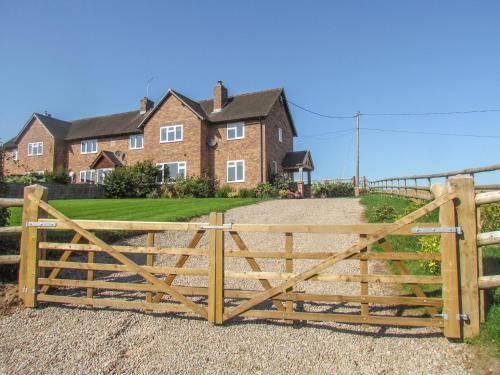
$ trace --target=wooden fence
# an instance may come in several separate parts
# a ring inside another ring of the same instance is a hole
[[[23,199],[0,198],[0,208],[23,207],[24,201]],[[20,261],[20,254],[8,254],[10,255],[0,254],[0,265],[7,265],[18,264]],[[19,234],[21,233],[21,226],[8,226],[6,227],[0,227],[0,235]]]
[[[416,211],[390,224],[325,225],[301,224],[226,224],[222,213],[211,213],[208,223],[184,223],[71,220],[48,204],[46,188],[34,185],[26,188],[22,224],[21,261],[19,276],[19,294],[26,307],[36,307],[38,303],[58,303],[177,313],[195,314],[214,324],[221,324],[236,318],[278,319],[288,323],[299,320],[322,321],[384,325],[442,327],[445,337],[454,338],[472,337],[479,333],[480,311],[480,288],[498,285],[498,279],[488,279],[478,274],[478,241],[491,241],[492,234],[486,239],[477,236],[476,203],[500,201],[500,193],[475,196],[473,179],[469,177],[451,178],[446,185],[433,187],[435,199]],[[360,237],[358,242],[339,252],[317,250],[313,252],[298,251],[294,243],[295,234],[311,236],[318,234],[356,234]],[[385,238],[389,235],[441,235],[441,254],[406,253],[403,249],[393,249]],[[147,233],[145,246],[120,246],[107,244],[94,234],[95,230],[123,230]],[[250,249],[244,241],[246,232],[269,233],[283,237],[282,249],[262,250]],[[161,231],[189,231],[193,234],[188,244],[181,248],[156,246],[154,234]],[[310,283],[355,283],[359,285],[359,294],[321,294],[308,290]],[[443,263],[441,274],[436,276],[411,275],[403,261],[439,260]],[[385,295],[370,294],[370,286],[377,283],[408,284],[415,296]],[[368,262],[391,259],[399,271],[399,275],[369,274]],[[346,260],[359,262],[359,272],[355,274],[338,274],[325,272],[335,264]],[[43,233],[54,230],[71,230],[75,235],[70,242],[47,242]],[[412,308],[422,305],[426,312],[412,311],[402,315],[377,312],[386,305]],[[442,297],[429,297],[419,284],[442,284]],[[264,271],[261,260],[282,261],[283,271]],[[176,257],[172,267],[155,264],[154,256],[160,254]],[[439,208],[439,223],[419,223],[418,219]],[[236,258],[248,263],[248,271],[232,269]],[[252,280],[259,283],[261,290],[241,286],[238,282]],[[203,259],[203,266],[189,266],[189,258]],[[350,307],[351,312],[337,312],[338,303]],[[318,311],[311,304],[325,304],[329,309]],[[371,244],[380,243],[383,252],[372,251]],[[206,247],[199,247],[203,236],[208,236]]]

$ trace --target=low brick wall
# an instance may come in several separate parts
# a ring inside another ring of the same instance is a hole
[[[49,194],[48,200],[65,199],[93,199],[106,198],[104,186],[100,185],[84,184],[69,184],[65,185],[61,184],[50,184],[40,183],[40,185],[47,187]],[[10,184],[5,184],[5,190],[1,195],[7,198],[23,198],[23,190],[26,185],[8,183]]]

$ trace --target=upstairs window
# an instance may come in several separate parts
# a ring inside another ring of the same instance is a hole
[[[186,162],[174,162],[170,163],[157,163],[158,174],[157,175],[157,182],[162,183],[175,180],[175,179],[180,178],[184,179],[186,176]]]
[[[182,141],[183,139],[183,125],[172,125],[174,126],[170,126],[162,127],[160,129],[160,143],[164,143]]]
[[[95,140],[85,140],[81,142],[81,152],[82,154],[95,153],[97,152],[97,140],[93,139]]]
[[[283,141],[283,130],[282,128],[278,128],[278,140],[281,144]]]
[[[228,183],[237,182],[244,182],[245,174],[245,168],[244,161],[242,160],[236,160],[234,161],[228,161],[227,164],[227,181]]]
[[[16,149],[12,150],[11,157],[13,161],[17,161],[18,159],[18,151],[19,150]]]
[[[129,148],[132,149],[143,149],[143,145],[144,141],[143,138],[143,134],[139,134],[137,135],[131,135],[130,137],[129,144]]]
[[[227,140],[243,139],[245,135],[244,132],[244,125],[243,121],[238,123],[227,124]]]
[[[43,154],[43,142],[37,142],[33,143],[29,143],[28,146],[28,156],[32,156],[41,155]]]

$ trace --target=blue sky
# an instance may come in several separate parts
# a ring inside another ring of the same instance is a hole
[[[169,88],[174,88],[194,99],[209,98],[217,80],[223,80],[232,94],[284,86],[289,100],[320,113],[351,116],[358,110],[364,113],[388,113],[461,111],[489,108],[500,109],[500,21],[500,3],[495,1],[244,1],[10,1],[0,0],[0,138],[12,138],[33,112],[46,110],[61,119],[71,119],[136,109],[145,92],[146,82],[154,76],[149,96],[155,101]],[[422,135],[362,130],[361,174],[373,178],[441,171],[499,163],[500,139]],[[354,175],[354,132],[332,133],[355,127],[355,119],[333,120],[316,116],[292,107],[299,135],[295,140],[295,149],[311,149],[316,167],[314,178]],[[449,116],[391,117],[361,117],[361,127],[452,133],[500,135],[500,112]],[[491,176],[481,178],[481,182],[493,181]]]

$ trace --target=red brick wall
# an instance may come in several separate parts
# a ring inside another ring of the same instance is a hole
[[[259,121],[251,121],[245,123],[245,136],[243,139],[227,140],[227,124],[215,124],[209,125],[209,136],[217,138],[217,145],[214,147],[209,147],[209,161],[210,169],[215,172],[215,176],[219,181],[220,185],[227,185],[227,160],[245,160],[245,182],[239,183],[228,183],[236,190],[242,187],[255,187],[258,183],[262,182],[261,171],[262,160],[261,149],[261,126]]]
[[[13,175],[23,174],[27,172],[46,171],[53,171],[54,167],[54,157],[56,145],[53,137],[39,121],[38,119],[34,118],[28,128],[22,136],[18,144],[18,162],[11,160],[11,150],[7,150],[4,167],[4,173],[7,175]],[[28,156],[28,143],[43,142],[43,155]]]
[[[286,109],[279,99],[277,100],[272,109],[268,117],[264,120],[265,126],[266,149],[265,164],[265,175],[269,176],[272,161],[276,161],[278,166],[278,174],[283,172],[281,164],[286,153],[293,151],[293,133],[291,124],[286,113]],[[278,128],[283,128],[283,141],[281,144],[278,139]]]

